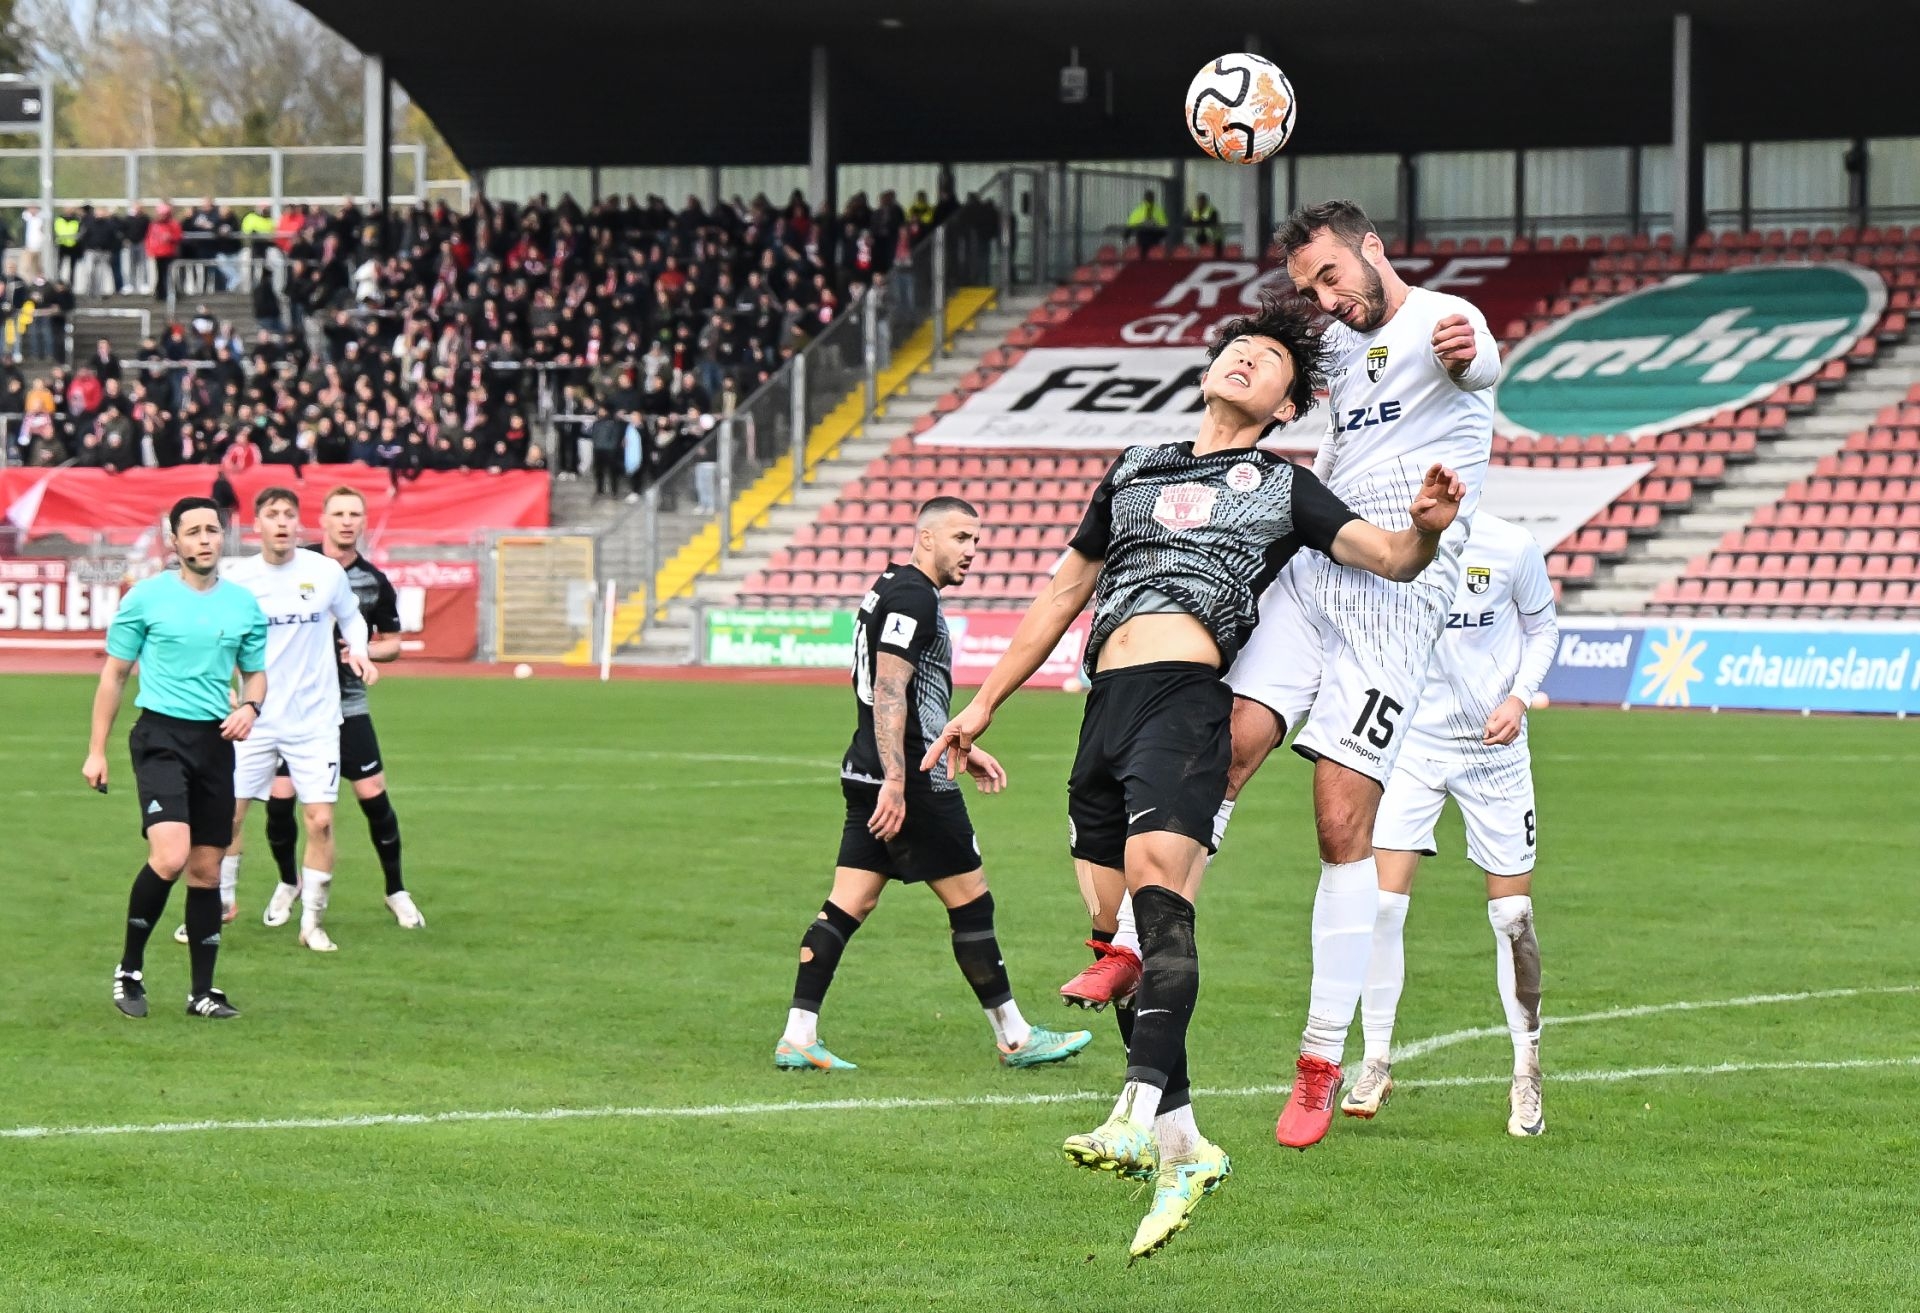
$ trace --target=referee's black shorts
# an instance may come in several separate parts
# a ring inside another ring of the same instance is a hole
[[[145,710],[131,730],[129,742],[144,835],[152,825],[165,822],[188,824],[191,846],[229,847],[233,837],[235,759],[234,744],[221,736],[219,721],[185,720]]]
[[[1213,826],[1226,791],[1231,752],[1232,691],[1217,668],[1197,662],[1153,662],[1094,674],[1085,709],[1078,748],[1068,784],[1071,855],[1106,867],[1123,868],[1126,841],[1130,835],[1163,831],[1181,834],[1214,851]]]
[[[878,801],[880,786],[842,779],[847,811],[836,865],[856,870],[871,871],[904,883],[924,882],[969,873],[982,866],[979,846],[959,789],[909,791],[906,797],[906,817],[901,831],[892,841],[882,842],[866,828]]]

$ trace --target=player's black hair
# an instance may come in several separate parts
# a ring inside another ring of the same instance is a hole
[[[1295,253],[1310,243],[1316,234],[1324,230],[1332,233],[1345,245],[1358,253],[1365,236],[1378,233],[1360,205],[1347,200],[1335,199],[1296,209],[1277,230],[1274,241],[1275,250],[1282,262],[1290,260]]]
[[[283,501],[292,505],[297,511],[300,507],[299,499],[296,493],[290,489],[280,486],[269,486],[261,491],[254,500],[253,508],[256,515],[267,506],[273,503]]]
[[[214,512],[217,519],[220,514],[219,506],[212,498],[197,496],[188,496],[177,500],[170,509],[168,515],[169,532],[177,537],[184,514],[196,510],[208,510]]]
[[[1265,291],[1257,312],[1221,323],[1208,350],[1208,361],[1214,361],[1231,342],[1241,337],[1260,336],[1276,340],[1293,360],[1294,374],[1288,397],[1293,402],[1296,422],[1313,408],[1316,394],[1326,388],[1326,349],[1319,330],[1315,307],[1290,289]]]
[[[916,514],[916,524],[923,522],[930,516],[949,512],[957,512],[978,519],[980,514],[972,504],[961,498],[954,496],[936,496],[921,505]]]

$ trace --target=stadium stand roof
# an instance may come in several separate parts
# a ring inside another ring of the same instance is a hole
[[[843,162],[1155,158],[1189,151],[1177,110],[1188,79],[1209,57],[1245,47],[1249,28],[1293,79],[1302,102],[1299,146],[1310,153],[1644,144],[1670,140],[1672,16],[1694,15],[1705,140],[1811,139],[1920,134],[1920,98],[1911,94],[1911,53],[1920,46],[1920,4],[1902,0],[1514,0],[1291,0],[1285,5],[1153,0],[733,0],[708,5],[639,0],[584,0],[530,7],[507,0],[304,0],[305,6],[362,50],[380,55],[469,166],[805,162],[811,46],[831,50],[836,157]],[[1091,76],[1087,103],[1062,106],[1057,83],[1072,47]]]

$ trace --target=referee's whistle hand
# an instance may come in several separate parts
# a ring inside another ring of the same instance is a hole
[[[82,770],[83,776],[89,787],[97,791],[103,791],[108,781],[108,765],[103,753],[89,753],[85,760]]]

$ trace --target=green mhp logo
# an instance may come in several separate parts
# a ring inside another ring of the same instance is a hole
[[[1781,385],[1806,378],[1874,328],[1887,297],[1880,276],[1852,265],[1834,263],[1765,266],[1704,275],[1678,275],[1650,288],[1582,309],[1522,342],[1505,363],[1496,399],[1500,431],[1516,435],[1653,435],[1703,422],[1722,410],[1760,401]]]

